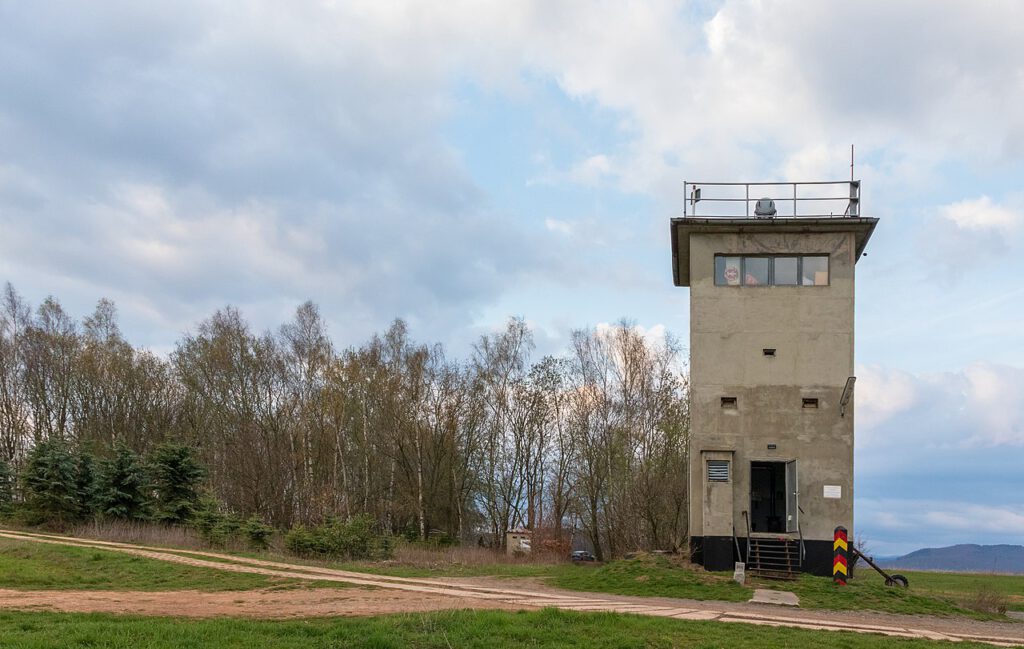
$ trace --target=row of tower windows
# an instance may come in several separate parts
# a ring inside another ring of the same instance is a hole
[[[737,397],[727,396],[723,396],[721,399],[721,408],[732,409],[737,408],[738,402]],[[802,408],[809,409],[816,409],[819,405],[819,398],[812,398],[804,397],[802,400]]]
[[[828,255],[778,256],[749,255],[741,256],[720,254],[715,256],[715,284],[721,286],[825,286],[829,284],[829,259]]]

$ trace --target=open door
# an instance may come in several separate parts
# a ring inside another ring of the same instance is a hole
[[[797,532],[799,528],[799,497],[797,463],[796,459],[786,462],[785,474],[786,492],[786,532]]]

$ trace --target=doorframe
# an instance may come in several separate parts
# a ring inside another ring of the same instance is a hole
[[[747,472],[747,494],[746,503],[748,511],[752,511],[752,503],[753,463],[770,463],[781,464],[785,466],[783,478],[786,498],[783,504],[785,511],[783,522],[784,532],[765,533],[770,535],[787,534],[797,534],[799,530],[799,496],[800,492],[799,473],[799,458],[793,457],[779,457],[748,457]],[[790,520],[789,503],[790,499],[789,486],[789,468],[792,464],[795,474],[795,500],[794,524],[790,530]],[[751,534],[763,534],[758,531]]]

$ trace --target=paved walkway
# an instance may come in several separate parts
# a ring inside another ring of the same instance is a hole
[[[866,615],[853,612],[833,612],[788,610],[772,605],[643,598],[561,591],[544,588],[522,588],[473,584],[449,579],[404,578],[254,559],[218,553],[152,547],[43,534],[0,530],[0,537],[16,540],[77,547],[98,548],[158,560],[213,569],[317,581],[336,581],[362,586],[476,601],[487,600],[489,604],[507,608],[557,608],[565,610],[617,612],[687,620],[712,620],[721,622],[880,634],[889,636],[938,640],[982,642],[998,646],[1024,646],[1024,625],[983,623],[918,616]]]

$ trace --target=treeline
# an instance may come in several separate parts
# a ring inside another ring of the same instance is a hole
[[[382,532],[424,539],[433,538],[502,544],[508,529],[526,526],[557,545],[573,531],[588,535],[600,557],[637,549],[682,547],[686,534],[687,385],[674,340],[652,343],[624,321],[610,328],[574,330],[567,354],[535,359],[532,333],[522,320],[512,319],[502,331],[481,336],[464,362],[448,358],[442,346],[414,342],[402,320],[361,345],[341,349],[332,344],[317,306],[306,302],[279,330],[256,334],[235,308],[220,309],[181,340],[167,358],[129,344],[118,328],[114,304],[101,299],[91,315],[77,322],[51,297],[33,310],[8,283],[0,305],[0,459],[21,475],[35,448],[50,442],[107,463],[125,448],[142,458],[169,444],[190,447],[204,470],[204,488],[237,517],[256,517],[282,528],[334,520],[371,520]],[[12,483],[14,501],[25,499],[24,480]]]

